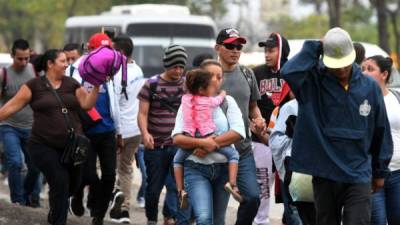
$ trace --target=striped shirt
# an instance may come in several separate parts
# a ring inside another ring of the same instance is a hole
[[[150,87],[150,79],[148,79],[137,96],[140,101],[145,101],[150,102],[150,106],[148,116],[148,132],[153,136],[154,140],[154,147],[160,147],[172,145],[171,133],[175,125],[176,112],[171,112],[167,107],[163,106],[158,98],[152,98]],[[176,82],[169,82],[159,77],[157,82],[156,94],[174,108],[178,109],[181,102],[182,95],[184,94],[184,80],[183,78]]]

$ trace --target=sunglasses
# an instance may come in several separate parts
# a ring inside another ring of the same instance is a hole
[[[226,49],[231,50],[235,49],[239,51],[242,50],[243,46],[244,45],[238,44],[240,45],[230,44],[223,44],[223,45]]]

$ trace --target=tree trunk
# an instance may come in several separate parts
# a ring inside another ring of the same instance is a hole
[[[330,28],[337,27],[341,26],[340,25],[340,16],[341,0],[328,0],[328,6],[329,20],[329,24]]]
[[[322,13],[322,1],[320,0],[316,0],[315,3],[315,8],[318,15],[321,15]]]
[[[396,10],[392,11],[390,11],[388,10],[393,31],[395,39],[395,47],[394,52],[396,53],[398,61],[397,63],[399,63],[400,62],[399,58],[400,54],[400,33],[397,22],[398,13],[400,9],[400,0],[399,0],[398,5]]]
[[[77,4],[77,0],[72,0],[67,10],[67,18],[68,18],[74,15],[75,9]]]
[[[387,25],[386,0],[379,0],[375,1],[376,5],[378,21],[377,25],[379,41],[379,46],[387,52],[389,53],[390,52],[389,41],[389,37]]]

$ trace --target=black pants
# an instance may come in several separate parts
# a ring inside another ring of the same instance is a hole
[[[79,185],[80,179],[80,174],[79,172],[80,168],[70,168],[60,163],[60,158],[62,151],[51,148],[45,145],[30,143],[29,146],[28,151],[33,162],[45,177],[49,185],[50,190],[49,193],[49,201],[50,209],[48,217],[48,222],[53,225],[65,225],[67,220],[68,204],[68,198],[72,190]]]
[[[318,225],[340,225],[342,220],[344,225],[369,225],[371,216],[370,208],[371,196],[371,183],[364,183],[354,184],[337,182],[319,177],[313,177],[313,185],[317,222]]]
[[[106,132],[108,133],[103,133],[91,135],[87,135],[91,142],[91,147],[89,153],[89,158],[83,167],[83,180],[81,186],[74,195],[74,197],[81,199],[83,198],[83,191],[85,186],[89,184],[88,205],[91,210],[91,216],[104,218],[110,201],[114,186],[116,174],[116,143],[115,132]],[[101,170],[101,178],[97,175],[96,166],[97,156],[99,159]]]
[[[293,202],[293,204],[296,208],[300,217],[301,221],[302,221],[303,225],[316,225],[316,215],[314,203],[310,202]]]

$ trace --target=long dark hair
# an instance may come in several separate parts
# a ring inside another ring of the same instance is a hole
[[[38,55],[33,62],[34,67],[37,72],[39,72],[43,71],[47,72],[48,68],[47,64],[49,60],[50,61],[54,63],[60,53],[64,52],[63,51],[59,49],[49,49],[51,50],[47,50],[44,54],[40,55]]]

